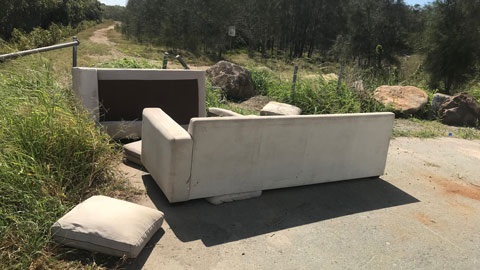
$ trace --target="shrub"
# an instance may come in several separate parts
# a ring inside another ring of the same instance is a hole
[[[343,83],[338,86],[337,80],[326,81],[320,76],[315,76],[307,78],[299,78],[296,85],[294,95],[291,94],[292,82],[287,80],[283,80],[266,68],[252,68],[250,69],[257,93],[269,96],[275,100],[291,104],[301,108],[304,114],[321,114],[344,113],[382,111],[385,109],[373,99],[369,93],[364,96],[360,96],[355,92],[350,89]]]
[[[10,73],[6,70],[0,70],[0,97],[3,101],[0,105],[0,137],[2,144],[0,159],[0,236],[0,265],[16,269],[36,268],[37,262],[48,268],[43,261],[52,249],[49,227],[70,208],[92,194],[100,193],[99,188],[113,184],[114,160],[117,160],[118,151],[107,135],[100,131],[86,113],[76,108],[71,92],[55,83],[49,63],[36,63],[30,60],[27,67],[23,67],[24,71]]]
[[[33,29],[30,33],[26,33],[15,28],[12,32],[12,36],[9,42],[16,47],[16,50],[24,50],[47,46],[52,45],[60,41],[65,38],[74,36],[78,32],[86,29],[96,24],[95,22],[89,21],[85,21],[81,23],[75,28],[72,28],[70,25],[66,26],[59,25],[52,23],[47,29],[43,29],[38,27]]]
[[[100,63],[99,67],[106,68],[159,68],[154,65],[144,60],[138,60],[134,58],[123,58],[123,59],[110,62],[101,64]]]
[[[267,95],[268,93],[268,89],[272,87],[275,83],[275,80],[277,80],[274,75],[272,70],[266,67],[262,67],[256,68],[250,67],[249,69],[252,77],[252,81],[253,81],[256,93],[260,95]]]
[[[292,102],[292,104],[301,108],[304,113],[309,114],[321,114],[344,113],[353,113],[361,111],[360,100],[357,94],[349,89],[343,84],[337,87],[337,81],[326,81],[320,78],[309,80],[301,80],[298,84]]]

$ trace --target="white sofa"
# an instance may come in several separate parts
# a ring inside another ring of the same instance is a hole
[[[228,117],[192,118],[187,131],[178,124],[159,108],[147,108],[143,110],[142,139],[142,162],[170,202],[178,202],[187,200],[253,192],[271,189],[352,179],[380,176],[384,171],[394,117],[394,113],[375,113],[353,114],[246,117],[238,116]]]
[[[141,137],[141,120],[143,108],[148,107],[159,107],[168,112],[170,116],[182,125],[187,126],[191,118],[206,116],[205,99],[205,71],[181,70],[135,69],[90,68],[82,67],[74,67],[72,71],[72,87],[75,93],[85,107],[91,114],[95,121],[100,123],[112,137],[117,139],[126,138],[136,138]]]

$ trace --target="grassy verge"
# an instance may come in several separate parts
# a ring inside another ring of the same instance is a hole
[[[23,72],[14,72],[4,68],[0,74],[0,86],[2,103],[0,107],[0,137],[3,143],[0,159],[0,197],[2,201],[0,208],[0,232],[1,238],[0,264],[16,269],[37,268],[48,268],[59,263],[51,256],[56,247],[50,240],[49,229],[53,222],[73,206],[91,195],[100,193],[118,196],[126,188],[125,184],[114,177],[115,166],[120,159],[118,150],[108,137],[95,126],[86,113],[75,108],[70,91],[57,83],[49,61],[28,62],[28,66],[16,63],[13,69],[18,71],[23,67]]]
[[[50,226],[61,216],[78,203],[96,193],[125,198],[132,193],[125,181],[118,177],[116,170],[120,157],[119,147],[93,123],[87,113],[77,105],[70,88],[71,48],[56,51],[19,58],[13,61],[8,61],[0,65],[0,137],[2,144],[0,159],[0,263],[4,269],[43,269],[88,268],[95,269],[104,264],[115,265],[118,259],[109,257],[100,257],[90,253],[83,253],[59,247],[50,238]],[[97,53],[94,45],[85,40],[82,50]]]
[[[465,139],[472,140],[480,140],[480,130],[475,128],[461,127],[448,126],[441,123],[437,121],[429,121],[412,118],[410,119],[396,119],[393,131],[393,137],[409,137],[426,138],[449,137]]]

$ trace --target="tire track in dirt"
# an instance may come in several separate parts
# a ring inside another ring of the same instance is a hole
[[[113,30],[115,26],[114,24],[111,26],[94,31],[93,35],[89,38],[90,41],[94,43],[109,45],[111,46],[115,44],[116,43],[112,42],[109,40],[107,35],[108,31]]]

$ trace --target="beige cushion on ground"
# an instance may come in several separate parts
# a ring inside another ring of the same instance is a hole
[[[300,115],[301,113],[301,109],[295,106],[288,104],[271,101],[261,109],[260,115],[264,116],[265,115]]]
[[[130,161],[139,165],[142,165],[141,158],[141,150],[142,144],[141,140],[138,141],[130,143],[124,145],[124,152],[126,159]]]
[[[51,229],[53,239],[62,244],[69,246],[107,254],[115,256],[124,256],[135,259],[156,231],[160,228],[163,221],[163,213],[154,209],[132,203],[104,196],[94,196],[78,205],[56,222]]]

